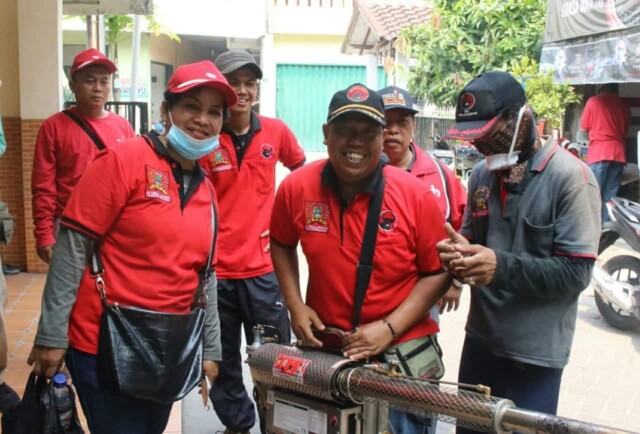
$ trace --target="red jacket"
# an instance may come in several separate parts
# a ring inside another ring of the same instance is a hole
[[[440,170],[436,161],[412,142],[411,146],[415,156],[415,161],[412,168],[409,172],[428,185],[429,188],[436,198],[444,214],[446,220],[449,221],[455,230],[459,231],[461,227],[467,200],[467,193],[463,185],[451,169],[443,164],[439,164]]]
[[[55,244],[55,220],[60,217],[72,191],[90,163],[94,160],[99,150],[83,129],[62,111],[46,119],[39,129],[35,147],[32,175],[32,202],[34,223],[35,227],[34,232],[37,248]],[[71,109],[87,123],[102,140],[106,146],[135,136],[133,129],[127,120],[116,114],[110,113],[104,118],[90,119],[83,116],[75,109]]]

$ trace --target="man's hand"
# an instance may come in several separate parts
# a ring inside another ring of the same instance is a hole
[[[442,240],[436,244],[436,248],[439,254],[440,259],[444,267],[452,273],[453,269],[450,264],[452,260],[461,258],[462,256],[456,247],[459,245],[469,245],[468,240],[463,236],[455,231],[449,223],[445,223],[445,232],[449,238]]]
[[[316,312],[311,308],[305,304],[301,304],[295,308],[289,308],[291,319],[291,326],[294,333],[298,339],[302,340],[303,344],[310,347],[320,347],[324,344],[314,337],[312,331],[312,326],[319,330],[324,330],[325,327]]]
[[[439,307],[439,313],[442,314],[446,311],[448,312],[452,310],[455,311],[458,309],[462,290],[462,288],[459,288],[453,284],[452,284],[449,289],[441,299],[437,303]]]
[[[270,252],[270,248],[269,237],[270,233],[269,230],[267,230],[260,234],[261,239],[262,238],[267,238],[267,244],[263,251],[264,253],[268,253]]]
[[[494,251],[481,245],[474,244],[472,245],[456,245],[455,247],[462,257],[458,259],[451,260],[450,265],[453,273],[462,281],[472,286],[486,286],[492,281],[496,271],[497,265],[497,258]]]
[[[364,325],[355,332],[347,334],[347,345],[343,348],[344,356],[352,360],[359,360],[379,354],[385,350],[393,341],[393,337],[389,328],[383,321],[378,321]]]
[[[48,264],[50,264],[53,252],[53,245],[48,245],[50,246],[44,246],[40,248],[37,249],[37,254],[39,258],[43,261]]]
[[[38,345],[34,345],[29,356],[27,361],[28,365],[33,366],[33,372],[37,375],[41,376],[43,375],[47,378],[51,378],[56,372],[60,371],[63,364],[65,355],[67,350],[63,348],[55,348]]]

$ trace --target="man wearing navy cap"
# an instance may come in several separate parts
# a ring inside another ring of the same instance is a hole
[[[106,110],[104,106],[107,101],[111,87],[111,75],[117,70],[116,65],[96,49],[88,49],[75,56],[71,69],[69,85],[75,96],[76,105],[72,108],[58,113],[46,119],[39,129],[35,147],[31,183],[35,241],[38,256],[46,263],[50,262],[59,226],[60,218],[73,189],[88,166],[102,148],[131,137],[135,135],[130,123],[122,117]],[[91,138],[90,134],[97,138],[98,143]]]
[[[419,111],[414,108],[412,97],[406,90],[395,86],[388,86],[378,91],[382,96],[385,108],[386,127],[384,135],[383,150],[392,165],[411,173],[427,185],[435,197],[446,220],[450,223],[456,231],[460,229],[463,215],[466,204],[466,191],[463,185],[450,168],[423,151],[413,141],[416,127],[415,116]],[[430,432],[436,432],[436,421],[405,414],[390,408],[390,419],[398,426],[405,423],[403,433],[412,432],[423,432],[425,424],[430,426]],[[456,280],[445,294],[431,310],[430,314],[435,321],[439,323],[439,313],[458,309],[463,284]]]
[[[323,330],[330,325],[347,332],[346,340],[336,349],[352,360],[380,357],[391,345],[409,343],[435,334],[438,329],[434,320],[426,314],[448,288],[450,277],[442,268],[434,245],[445,235],[443,230],[445,219],[438,210],[438,203],[426,184],[404,170],[381,163],[385,122],[385,110],[382,96],[361,84],[355,84],[333,95],[323,131],[329,159],[314,162],[290,174],[279,186],[271,219],[271,237],[273,262],[291,317],[292,328],[296,336],[307,345],[315,347],[324,346],[318,335],[314,336],[312,329]],[[372,240],[373,257],[369,281],[364,280],[364,298],[360,307],[354,294],[362,277],[363,249]],[[305,301],[302,296],[296,249],[299,242],[310,268]],[[413,374],[429,376],[431,371],[427,369]],[[393,426],[393,432],[406,432],[403,427]],[[382,198],[379,210],[373,205],[377,198]],[[368,227],[372,228],[374,237],[365,236]]]
[[[471,141],[487,159],[474,167],[468,184],[468,202],[461,231],[457,234],[449,224],[446,228],[449,238],[437,244],[441,260],[457,279],[471,285],[471,301],[459,373],[458,382],[489,385],[493,395],[513,400],[518,407],[556,414],[562,373],[568,361],[574,332],[579,294],[589,283],[597,252],[600,224],[600,199],[595,177],[586,165],[563,150],[554,139],[543,144],[537,134],[533,112],[526,100],[523,88],[509,73],[492,70],[475,78],[460,92],[456,109],[456,122],[446,136]],[[470,431],[458,428],[458,433]]]

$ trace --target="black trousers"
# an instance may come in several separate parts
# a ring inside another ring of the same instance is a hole
[[[290,321],[280,288],[273,272],[258,277],[238,280],[224,279],[218,280],[218,308],[220,320],[223,362],[219,365],[219,374],[212,387],[210,395],[214,408],[220,420],[226,427],[238,432],[250,430],[255,423],[255,406],[243,384],[242,362],[246,359],[245,349],[241,347],[241,332],[244,327],[245,339],[249,346],[253,340],[252,326],[259,324],[274,326],[280,331],[282,343],[291,343],[291,330]],[[261,421],[261,428],[264,433],[264,421]]]

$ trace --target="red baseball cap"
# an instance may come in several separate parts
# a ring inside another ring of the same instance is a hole
[[[167,86],[167,91],[174,94],[178,94],[186,92],[194,88],[202,86],[206,86],[218,91],[222,94],[225,104],[229,107],[234,106],[237,102],[237,96],[235,90],[229,85],[227,80],[214,64],[213,62],[207,60],[179,66],[169,80]]]
[[[113,74],[117,69],[116,65],[112,62],[102,53],[94,48],[90,48],[81,52],[75,56],[71,70],[72,77],[77,72],[90,66],[97,65],[103,66],[108,69],[109,74]]]

